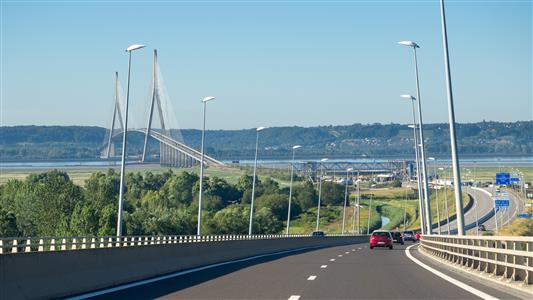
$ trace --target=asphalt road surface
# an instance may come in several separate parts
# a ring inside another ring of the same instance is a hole
[[[396,243],[393,250],[383,248],[369,249],[367,243],[297,252],[290,255],[279,255],[219,266],[151,283],[100,295],[97,299],[149,299],[153,298],[170,299],[288,299],[292,300],[315,299],[479,299],[479,295],[474,294],[449,282],[420,266],[406,255],[406,247],[413,244],[409,242],[404,247]],[[487,286],[476,279],[466,277],[437,264],[419,253],[416,246],[409,251],[416,259],[473,288],[500,299],[514,299],[518,298],[510,292],[495,286]]]

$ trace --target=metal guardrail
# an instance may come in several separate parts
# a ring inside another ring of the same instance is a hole
[[[197,243],[204,242],[220,242],[225,241],[248,240],[278,239],[285,238],[296,238],[311,237],[311,234],[294,234],[290,235],[274,234],[268,235],[204,235],[200,236],[194,235],[149,236],[127,236],[119,237],[115,236],[95,237],[30,237],[0,238],[0,254],[7,254],[37,252],[50,251],[66,251],[83,249],[104,248],[129,247],[136,246],[147,246],[167,244]],[[329,234],[326,236],[359,236],[348,234]]]
[[[527,237],[480,236],[431,236],[421,236],[421,245],[424,250],[436,256],[475,271],[487,273],[491,275],[509,280],[511,282],[521,282],[525,285],[531,287],[533,284],[533,237]]]

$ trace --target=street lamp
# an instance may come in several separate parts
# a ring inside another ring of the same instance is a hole
[[[291,209],[292,195],[293,175],[294,169],[294,165],[295,153],[296,149],[301,148],[301,146],[300,145],[296,145],[292,147],[292,154],[291,173],[290,181],[289,198],[288,208],[287,225],[286,232],[287,236],[289,234],[290,222]]]
[[[447,97],[450,133],[451,149],[453,173],[453,177],[455,186],[454,191],[456,206],[457,223],[458,235],[462,236],[465,234],[464,225],[464,217],[462,193],[459,164],[457,153],[457,148],[455,132],[455,120],[453,98],[450,67],[446,26],[444,5],[444,1],[440,0],[442,33],[444,55],[445,73],[446,77]]]
[[[316,231],[319,231],[319,220],[320,216],[321,198],[322,183],[323,171],[323,163],[329,160],[327,159],[329,158],[325,158],[321,159],[321,175],[319,181],[319,194],[317,210]]]
[[[425,210],[425,214],[427,226],[427,230],[426,234],[432,234],[432,228],[429,195],[426,167],[425,151],[424,142],[423,127],[423,123],[421,107],[421,103],[419,81],[418,67],[417,58],[417,54],[416,49],[420,48],[418,44],[412,41],[402,41],[398,44],[409,47],[413,49],[415,71],[416,97],[418,104],[419,135],[420,139],[420,163],[422,171],[422,175],[424,191]]]
[[[127,89],[125,109],[124,129],[122,146],[121,165],[120,183],[119,198],[118,208],[117,225],[117,237],[122,236],[122,221],[123,201],[125,181],[125,162],[126,154],[127,132],[128,113],[129,95],[130,85],[131,63],[132,51],[146,47],[143,45],[135,44],[128,47],[125,51],[129,53],[128,66],[128,70]]]
[[[415,104],[416,98],[410,95],[401,95],[400,97],[411,100],[412,108],[413,124],[408,127],[413,128],[413,132],[415,145],[415,152],[416,168],[417,180],[419,203],[419,214],[421,230],[422,234],[426,234],[425,210],[423,196],[423,189],[421,177],[419,152],[418,145],[419,145],[417,133],[417,126]]]
[[[434,178],[435,182],[434,184],[436,203],[437,223],[438,232],[439,236],[441,234],[440,217],[439,205],[438,198],[437,179],[436,158],[432,157],[430,157],[427,159],[433,161],[434,173]]]
[[[199,199],[198,216],[197,235],[200,236],[201,234],[202,208],[203,190],[203,181],[204,159],[204,142],[205,136],[206,114],[206,108],[207,102],[214,100],[216,98],[211,96],[212,97],[206,97],[202,99],[203,107],[203,126],[201,140],[201,157],[200,168]]]
[[[445,168],[441,167],[439,167],[438,170],[443,172],[444,184],[444,196],[445,206],[445,210],[447,221],[447,234],[449,235],[451,234],[450,229],[450,223],[448,206],[447,189],[447,178]]]
[[[348,197],[348,173],[354,170],[352,169],[354,168],[349,168],[346,170],[345,185],[345,195],[343,211],[342,231],[342,234],[346,233],[345,232],[345,227],[346,209]]]
[[[254,205],[255,191],[256,176],[257,162],[258,150],[259,132],[265,129],[267,127],[258,127],[256,130],[256,145],[255,154],[254,165],[253,178],[253,182],[251,200],[250,216],[249,221],[249,235],[252,235],[253,214]]]

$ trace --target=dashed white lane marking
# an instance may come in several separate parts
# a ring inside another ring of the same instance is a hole
[[[342,257],[344,255],[340,254],[339,253],[338,257]]]
[[[359,247],[358,250],[361,250],[363,248]],[[366,249],[366,246],[365,247]]]
[[[349,254],[351,252],[345,252],[345,254]]]
[[[287,299],[290,300],[299,300],[301,296],[299,295],[292,295]]]
[[[335,260],[336,259],[331,259],[328,261],[334,262]]]
[[[248,261],[260,258],[278,255],[287,253],[291,253],[303,250],[319,248],[321,246],[313,246],[309,247],[305,247],[283,251],[271,253],[263,254],[251,257],[224,262],[214,264],[184,271],[182,271],[158,277],[127,284],[94,292],[84,294],[73,297],[66,299],[73,300],[80,300],[107,294],[114,292],[148,284],[192,273],[205,270],[236,263]]]
[[[485,293],[470,286],[451,277],[427,265],[423,263],[419,260],[413,257],[409,250],[417,244],[409,246],[405,249],[405,253],[407,257],[420,266],[425,269],[432,273],[453,284],[479,297],[483,299],[492,299],[494,300],[498,298]]]
[[[310,276],[309,276],[307,280],[311,281],[315,280],[317,276],[316,275],[312,275]]]
[[[320,269],[321,268],[323,269],[327,268],[327,265],[321,265]]]
[[[352,252],[357,251],[355,249],[351,249]]]

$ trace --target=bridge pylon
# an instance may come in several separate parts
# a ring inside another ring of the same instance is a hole
[[[107,159],[109,159],[111,151],[113,145],[112,140],[115,123],[118,116],[119,125],[122,132],[124,131],[124,125],[122,116],[122,112],[120,104],[119,93],[119,89],[118,72],[115,72],[115,87],[114,106],[110,129],[106,150],[104,157]]]
[[[158,86],[159,82],[158,74],[157,55],[157,49],[154,49],[153,60],[153,66],[152,89],[150,107],[149,111],[147,128],[144,142],[142,158],[142,162],[145,162],[146,154],[147,153],[148,139],[150,135],[150,131],[152,130],[152,124],[154,108],[157,104],[157,108],[159,116],[162,133],[169,135],[166,131],[165,123]],[[161,163],[163,162],[162,155],[160,154]],[[161,145],[160,150],[163,150]],[[163,151],[159,152],[163,154]]]

